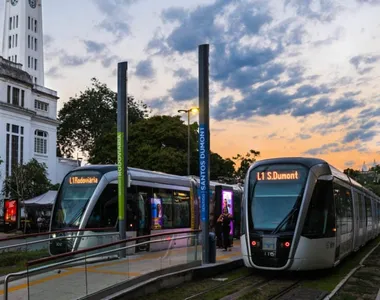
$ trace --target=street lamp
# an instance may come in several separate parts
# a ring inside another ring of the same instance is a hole
[[[198,107],[194,107],[187,110],[182,109],[178,110],[179,113],[183,112],[188,114],[188,165],[187,172],[188,170],[188,175],[190,175],[190,155],[191,157],[190,150],[190,114],[191,112],[195,113],[199,111],[199,109]]]

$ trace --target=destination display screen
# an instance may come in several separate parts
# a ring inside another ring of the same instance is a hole
[[[91,184],[98,184],[99,180],[99,178],[95,176],[72,176],[68,178],[68,181],[70,185],[74,185]]]
[[[277,181],[279,180],[284,181],[282,180],[289,181],[297,181],[303,179],[302,177],[303,173],[302,175],[299,170],[281,170],[275,171],[277,170],[272,170],[268,171],[256,172],[256,180],[259,181]]]

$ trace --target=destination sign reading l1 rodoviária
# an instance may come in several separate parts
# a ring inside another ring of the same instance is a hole
[[[300,175],[298,171],[266,171],[262,172],[257,172],[256,177],[257,181],[263,181],[263,180],[267,181],[276,180],[298,180],[300,179]]]
[[[69,178],[69,183],[70,185],[83,184],[97,184],[99,180],[97,177],[93,176],[74,176]]]

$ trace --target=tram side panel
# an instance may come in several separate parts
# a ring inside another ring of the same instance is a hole
[[[311,196],[310,202],[306,201],[308,203],[307,212],[305,216],[301,234],[290,270],[302,270],[321,269],[328,268],[333,266],[336,258],[335,250],[337,237],[336,226],[336,211],[333,194],[332,181],[322,180],[319,179],[314,186]]]

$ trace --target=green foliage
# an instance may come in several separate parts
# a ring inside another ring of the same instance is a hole
[[[71,157],[75,148],[88,153],[90,164],[117,164],[117,95],[104,84],[93,78],[92,87],[88,88],[77,97],[71,99],[67,102],[59,113],[61,124],[58,129],[58,141],[57,154]],[[146,105],[136,103],[131,96],[128,100],[128,166],[180,175],[187,175],[188,126],[181,120],[180,116],[155,116],[148,118]],[[250,165],[261,152],[251,150],[244,158],[239,154],[233,159],[239,161],[239,168],[235,173],[235,162],[230,159],[223,159],[218,153],[210,152],[210,179],[215,180],[234,177],[243,178]],[[191,157],[191,175],[199,175],[198,134],[198,124],[193,122],[190,126],[191,145],[190,149]]]
[[[245,156],[238,154],[234,157],[233,156],[233,160],[240,162],[239,166],[235,173],[235,177],[240,180],[244,180],[250,166],[255,162],[257,157],[260,156],[260,151],[257,151],[252,149],[247,152]]]
[[[50,189],[51,185],[50,181],[47,177],[47,168],[45,164],[39,163],[36,159],[32,159],[26,164],[12,165],[12,174],[5,179],[3,189],[4,194],[16,199],[22,200],[26,200],[42,194],[46,192]]]
[[[211,152],[210,157],[210,180],[215,180],[215,181],[222,178],[227,178],[225,179],[233,178],[235,173],[235,162],[228,158],[227,159],[223,159],[219,154]]]
[[[58,119],[61,123],[58,128],[57,137],[59,148],[58,152],[63,154],[60,156],[71,157],[75,148],[85,152],[89,152],[93,151],[97,140],[113,130],[117,123],[117,94],[107,87],[107,85],[99,82],[96,78],[91,78],[92,86],[88,88],[78,96],[70,99],[59,112]],[[128,97],[128,122],[131,124],[146,117],[147,112],[146,105],[135,102],[134,97]]]
[[[1,253],[0,258],[0,267],[6,267],[18,265],[20,266],[24,266],[27,261],[31,260],[40,259],[38,258],[48,257],[49,255],[48,251],[45,249],[41,250],[31,251],[26,252],[24,251],[19,251],[5,252]]]

